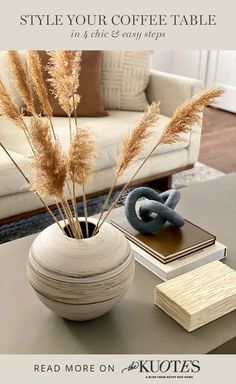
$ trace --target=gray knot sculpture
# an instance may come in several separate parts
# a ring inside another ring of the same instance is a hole
[[[139,187],[130,192],[127,197],[125,203],[125,212],[127,219],[132,227],[141,233],[148,234],[156,232],[168,221],[177,227],[182,227],[184,224],[184,220],[174,209],[179,201],[180,197],[180,192],[174,189],[169,190],[159,194],[153,189],[146,187]],[[136,212],[136,202],[142,198],[146,198],[141,204],[138,214]],[[157,214],[154,218],[152,214],[153,213]]]

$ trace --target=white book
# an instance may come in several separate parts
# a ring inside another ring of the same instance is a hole
[[[193,270],[201,266],[213,261],[220,260],[226,256],[227,247],[217,241],[212,245],[205,248],[200,251],[194,253],[190,256],[187,256],[176,260],[166,264],[164,264],[159,261],[142,249],[130,241],[131,246],[134,252],[135,259],[141,264],[163,280],[169,280],[180,275]]]

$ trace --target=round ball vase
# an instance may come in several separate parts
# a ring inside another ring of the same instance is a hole
[[[123,297],[132,281],[134,274],[134,259],[129,242],[120,231],[110,224],[105,222],[95,236],[78,240],[67,236],[61,231],[57,224],[53,224],[41,232],[34,241],[30,249],[27,268],[28,278],[39,299],[50,309],[58,315],[66,319],[82,321],[93,319],[102,315],[107,312]],[[97,219],[89,218],[89,226],[93,229],[97,223]],[[81,223],[84,218],[80,218]]]

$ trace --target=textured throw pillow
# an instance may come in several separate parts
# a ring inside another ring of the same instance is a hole
[[[100,117],[108,115],[104,108],[104,104],[101,80],[101,64],[102,56],[101,51],[83,51],[82,54],[81,66],[80,81],[80,85],[78,90],[78,94],[80,95],[81,99],[80,103],[77,109],[77,115],[83,117]],[[57,100],[51,92],[49,83],[46,81],[49,93],[49,100],[53,109],[53,116],[67,116],[60,106]],[[45,68],[48,62],[49,56],[45,51],[39,51],[39,55],[43,66],[43,71],[44,79],[47,80],[49,76]],[[40,108],[39,103],[36,109],[38,111]]]
[[[144,111],[148,105],[148,102],[145,94],[145,90],[149,82],[151,61],[151,51],[103,51],[102,70],[102,79],[105,109],[116,109],[138,111]]]

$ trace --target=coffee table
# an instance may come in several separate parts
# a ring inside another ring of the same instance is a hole
[[[137,263],[134,283],[122,301],[108,313],[98,319],[86,322],[73,322],[59,318],[49,310],[38,300],[28,282],[26,274],[26,262],[29,249],[36,235],[32,235],[0,246],[0,301],[1,305],[0,328],[0,353],[31,354],[84,354],[88,353],[101,354],[168,354],[209,353],[215,349],[219,353],[236,352],[236,311],[226,315],[191,333],[187,333],[184,329],[153,304],[153,293],[155,285],[161,282],[159,278]],[[178,211],[186,218],[205,228],[216,235],[218,240],[228,246],[228,256],[225,262],[236,270],[236,174],[231,174],[208,182],[195,185],[182,190],[182,198],[178,206]]]

